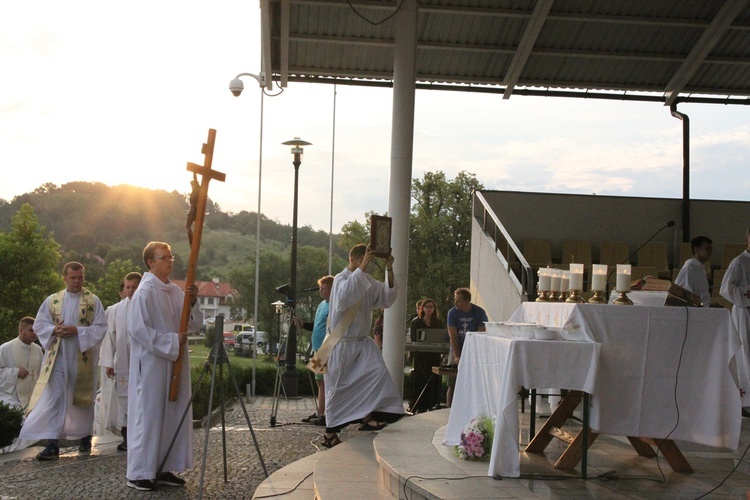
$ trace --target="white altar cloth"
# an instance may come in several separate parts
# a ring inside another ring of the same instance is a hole
[[[740,340],[727,309],[644,306],[621,306],[556,303],[523,303],[512,316],[511,321],[537,322],[549,326],[563,326],[563,338],[601,342],[601,353],[597,379],[591,403],[591,427],[594,431],[612,435],[665,438],[734,449],[738,446],[741,424],[741,405],[732,362],[740,346]]]
[[[599,354],[599,344],[594,342],[549,341],[521,339],[511,339],[483,333],[468,333],[465,341],[458,373],[454,397],[444,441],[445,445],[458,445],[463,428],[474,418],[484,413],[495,421],[495,433],[489,466],[489,476],[519,477],[520,473],[519,444],[518,389],[522,386],[530,388],[543,387],[560,387],[592,393],[595,384]]]

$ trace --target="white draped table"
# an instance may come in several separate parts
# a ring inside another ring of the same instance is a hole
[[[528,321],[550,326],[564,327],[563,336],[568,339],[595,341],[601,343],[599,369],[591,403],[590,427],[596,432],[613,435],[665,438],[734,449],[738,446],[741,424],[741,407],[739,390],[733,374],[733,359],[740,347],[740,340],[727,309],[719,308],[694,308],[651,306],[626,306],[554,303],[523,303],[512,316],[510,321]],[[551,387],[564,387],[554,383]]]
[[[453,402],[444,444],[457,445],[464,426],[481,412],[492,416],[496,422],[496,434],[488,475],[520,476],[519,458],[517,392],[520,386],[531,388],[551,387],[580,390],[591,394],[590,426],[593,431],[604,434],[678,440],[734,449],[738,446],[741,424],[740,396],[733,369],[733,360],[740,347],[740,341],[727,309],[549,303],[525,303],[511,316],[510,321],[539,323],[546,326],[563,327],[563,335],[568,341],[551,342],[500,338],[484,334],[468,334],[462,354]]]
[[[599,354],[599,344],[594,342],[549,341],[505,338],[483,333],[469,333],[465,339],[444,445],[458,445],[463,428],[474,418],[484,413],[495,420],[495,434],[489,466],[489,475],[516,477],[520,476],[518,397],[519,387],[560,387],[592,393],[595,384]]]

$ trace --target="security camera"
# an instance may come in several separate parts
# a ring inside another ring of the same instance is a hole
[[[235,97],[236,96],[240,96],[240,95],[244,89],[244,85],[241,79],[237,78],[236,78],[232,80],[231,81],[229,85],[229,89]]]

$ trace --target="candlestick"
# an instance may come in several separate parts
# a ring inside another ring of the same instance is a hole
[[[569,289],[579,291],[583,290],[583,274],[584,268],[583,264],[571,263],[569,273]]]

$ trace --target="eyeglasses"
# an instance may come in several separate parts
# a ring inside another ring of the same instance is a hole
[[[155,260],[161,260],[169,262],[173,262],[175,261],[175,257],[171,255],[161,255],[163,256],[154,257]]]

